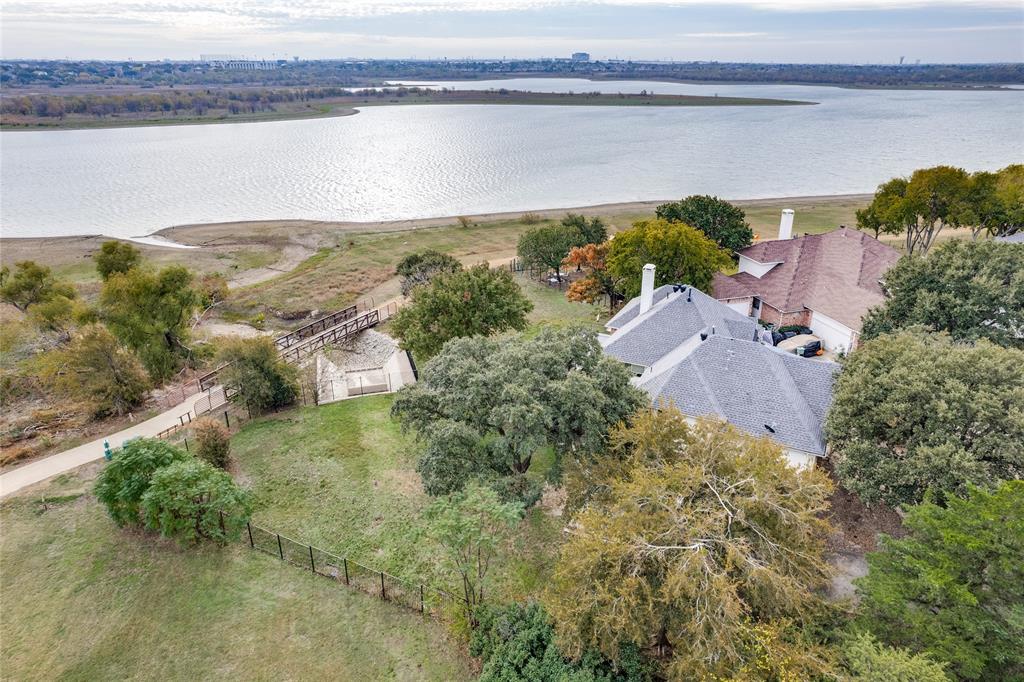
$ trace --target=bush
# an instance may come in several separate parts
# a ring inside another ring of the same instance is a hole
[[[537,213],[533,212],[528,212],[521,215],[520,222],[526,225],[533,225],[538,224],[542,220],[541,216]]]
[[[103,242],[100,249],[94,256],[97,270],[103,280],[107,280],[111,275],[124,273],[138,266],[141,261],[141,253],[132,243],[113,240]]]
[[[161,440],[140,438],[128,442],[120,449],[114,452],[112,459],[100,473],[94,489],[97,498],[105,505],[110,516],[120,527],[140,522],[141,501],[149,486],[156,471],[173,463],[191,459],[185,452]]]
[[[208,538],[222,544],[239,537],[251,514],[251,494],[237,485],[228,474],[201,460],[186,458],[157,470],[153,475],[149,488],[142,497],[141,510],[147,528],[158,531],[165,537],[174,537],[183,542],[198,542]]]
[[[536,682],[644,681],[652,679],[650,663],[633,647],[623,653],[617,671],[599,656],[591,653],[583,656],[579,662],[568,661],[556,647],[553,627],[547,614],[538,603],[479,607],[475,613],[480,625],[473,631],[470,642],[470,654],[482,658],[481,682],[500,682],[518,680],[530,680]]]
[[[196,456],[212,465],[221,469],[226,469],[230,459],[230,435],[226,427],[218,421],[209,417],[205,417],[200,419],[193,424],[193,429],[196,445]]]
[[[866,682],[948,682],[948,678],[944,671],[944,666],[920,655],[914,655],[904,649],[890,648],[880,644],[870,634],[861,634],[851,638],[846,644],[843,651],[846,667],[852,676],[852,680]]]
[[[295,401],[299,391],[297,370],[280,359],[274,340],[268,337],[246,338],[233,337],[226,340],[217,356],[219,362],[229,364],[221,373],[223,385],[230,391],[234,391],[233,401],[254,410],[263,410],[288,405]]]

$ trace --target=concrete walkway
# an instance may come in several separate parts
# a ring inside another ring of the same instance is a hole
[[[121,431],[59,453],[29,463],[6,472],[0,475],[0,498],[5,497],[27,486],[34,484],[102,458],[104,453],[103,443],[106,439],[112,448],[120,447],[124,441],[138,436],[152,437],[164,430],[179,423],[179,417],[191,410],[195,415],[194,408],[196,400],[205,399],[205,394],[192,395],[184,402],[156,416]]]

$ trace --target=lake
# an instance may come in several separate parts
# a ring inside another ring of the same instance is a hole
[[[281,218],[369,221],[578,206],[600,203],[676,198],[697,192],[737,199],[870,192],[883,180],[925,166],[948,163],[976,171],[1024,161],[1024,92],[893,91],[769,85],[713,85],[538,79],[502,80],[435,84],[454,87],[625,92],[765,97],[817,101],[815,106],[761,107],[620,107],[476,105],[369,107],[354,116],[316,120],[72,131],[0,132],[0,230],[5,237],[89,234],[136,237],[177,224]]]

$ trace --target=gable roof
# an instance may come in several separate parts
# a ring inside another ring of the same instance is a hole
[[[760,263],[780,262],[760,278],[745,272],[715,278],[713,284],[715,297],[721,299],[755,296],[782,312],[792,312],[807,308],[832,318],[852,329],[860,330],[863,317],[870,308],[883,302],[883,294],[879,281],[887,270],[900,258],[899,252],[864,233],[842,227],[827,233],[758,243],[739,252],[742,256]]]
[[[672,403],[686,415],[691,417],[716,416],[755,436],[767,436],[788,448],[823,456],[826,450],[823,423],[831,401],[832,382],[839,367],[836,363],[800,358],[751,341],[714,336],[704,341],[684,359],[666,371],[638,384],[651,395],[653,405]]]
[[[643,315],[639,316],[639,298],[633,298],[608,324],[609,328],[617,324],[617,329],[608,339],[604,347],[605,353],[627,363],[649,367],[688,340],[701,332],[710,333],[714,327],[714,334],[753,340],[758,324],[751,318],[743,315],[693,287],[686,286],[675,292],[675,285],[665,285],[654,290],[654,305]]]

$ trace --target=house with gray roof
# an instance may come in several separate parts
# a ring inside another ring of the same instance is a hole
[[[646,265],[640,295],[629,302],[606,324],[609,334],[598,336],[605,353],[630,366],[635,376],[634,383],[649,394],[654,407],[672,404],[692,420],[703,417],[721,418],[751,435],[768,437],[780,444],[793,466],[814,467],[817,458],[828,454],[822,427],[831,399],[832,381],[839,368],[835,363],[799,357],[757,341],[759,328],[755,320],[688,285],[668,285],[654,289],[654,265]]]
[[[637,385],[649,394],[654,405],[673,405],[689,418],[717,417],[752,435],[768,437],[780,444],[791,464],[798,467],[814,467],[817,458],[827,456],[827,446],[823,432],[823,423],[831,401],[832,382],[839,367],[836,363],[802,358],[759,343],[716,335],[706,339],[675,365],[663,372],[640,381]]]

